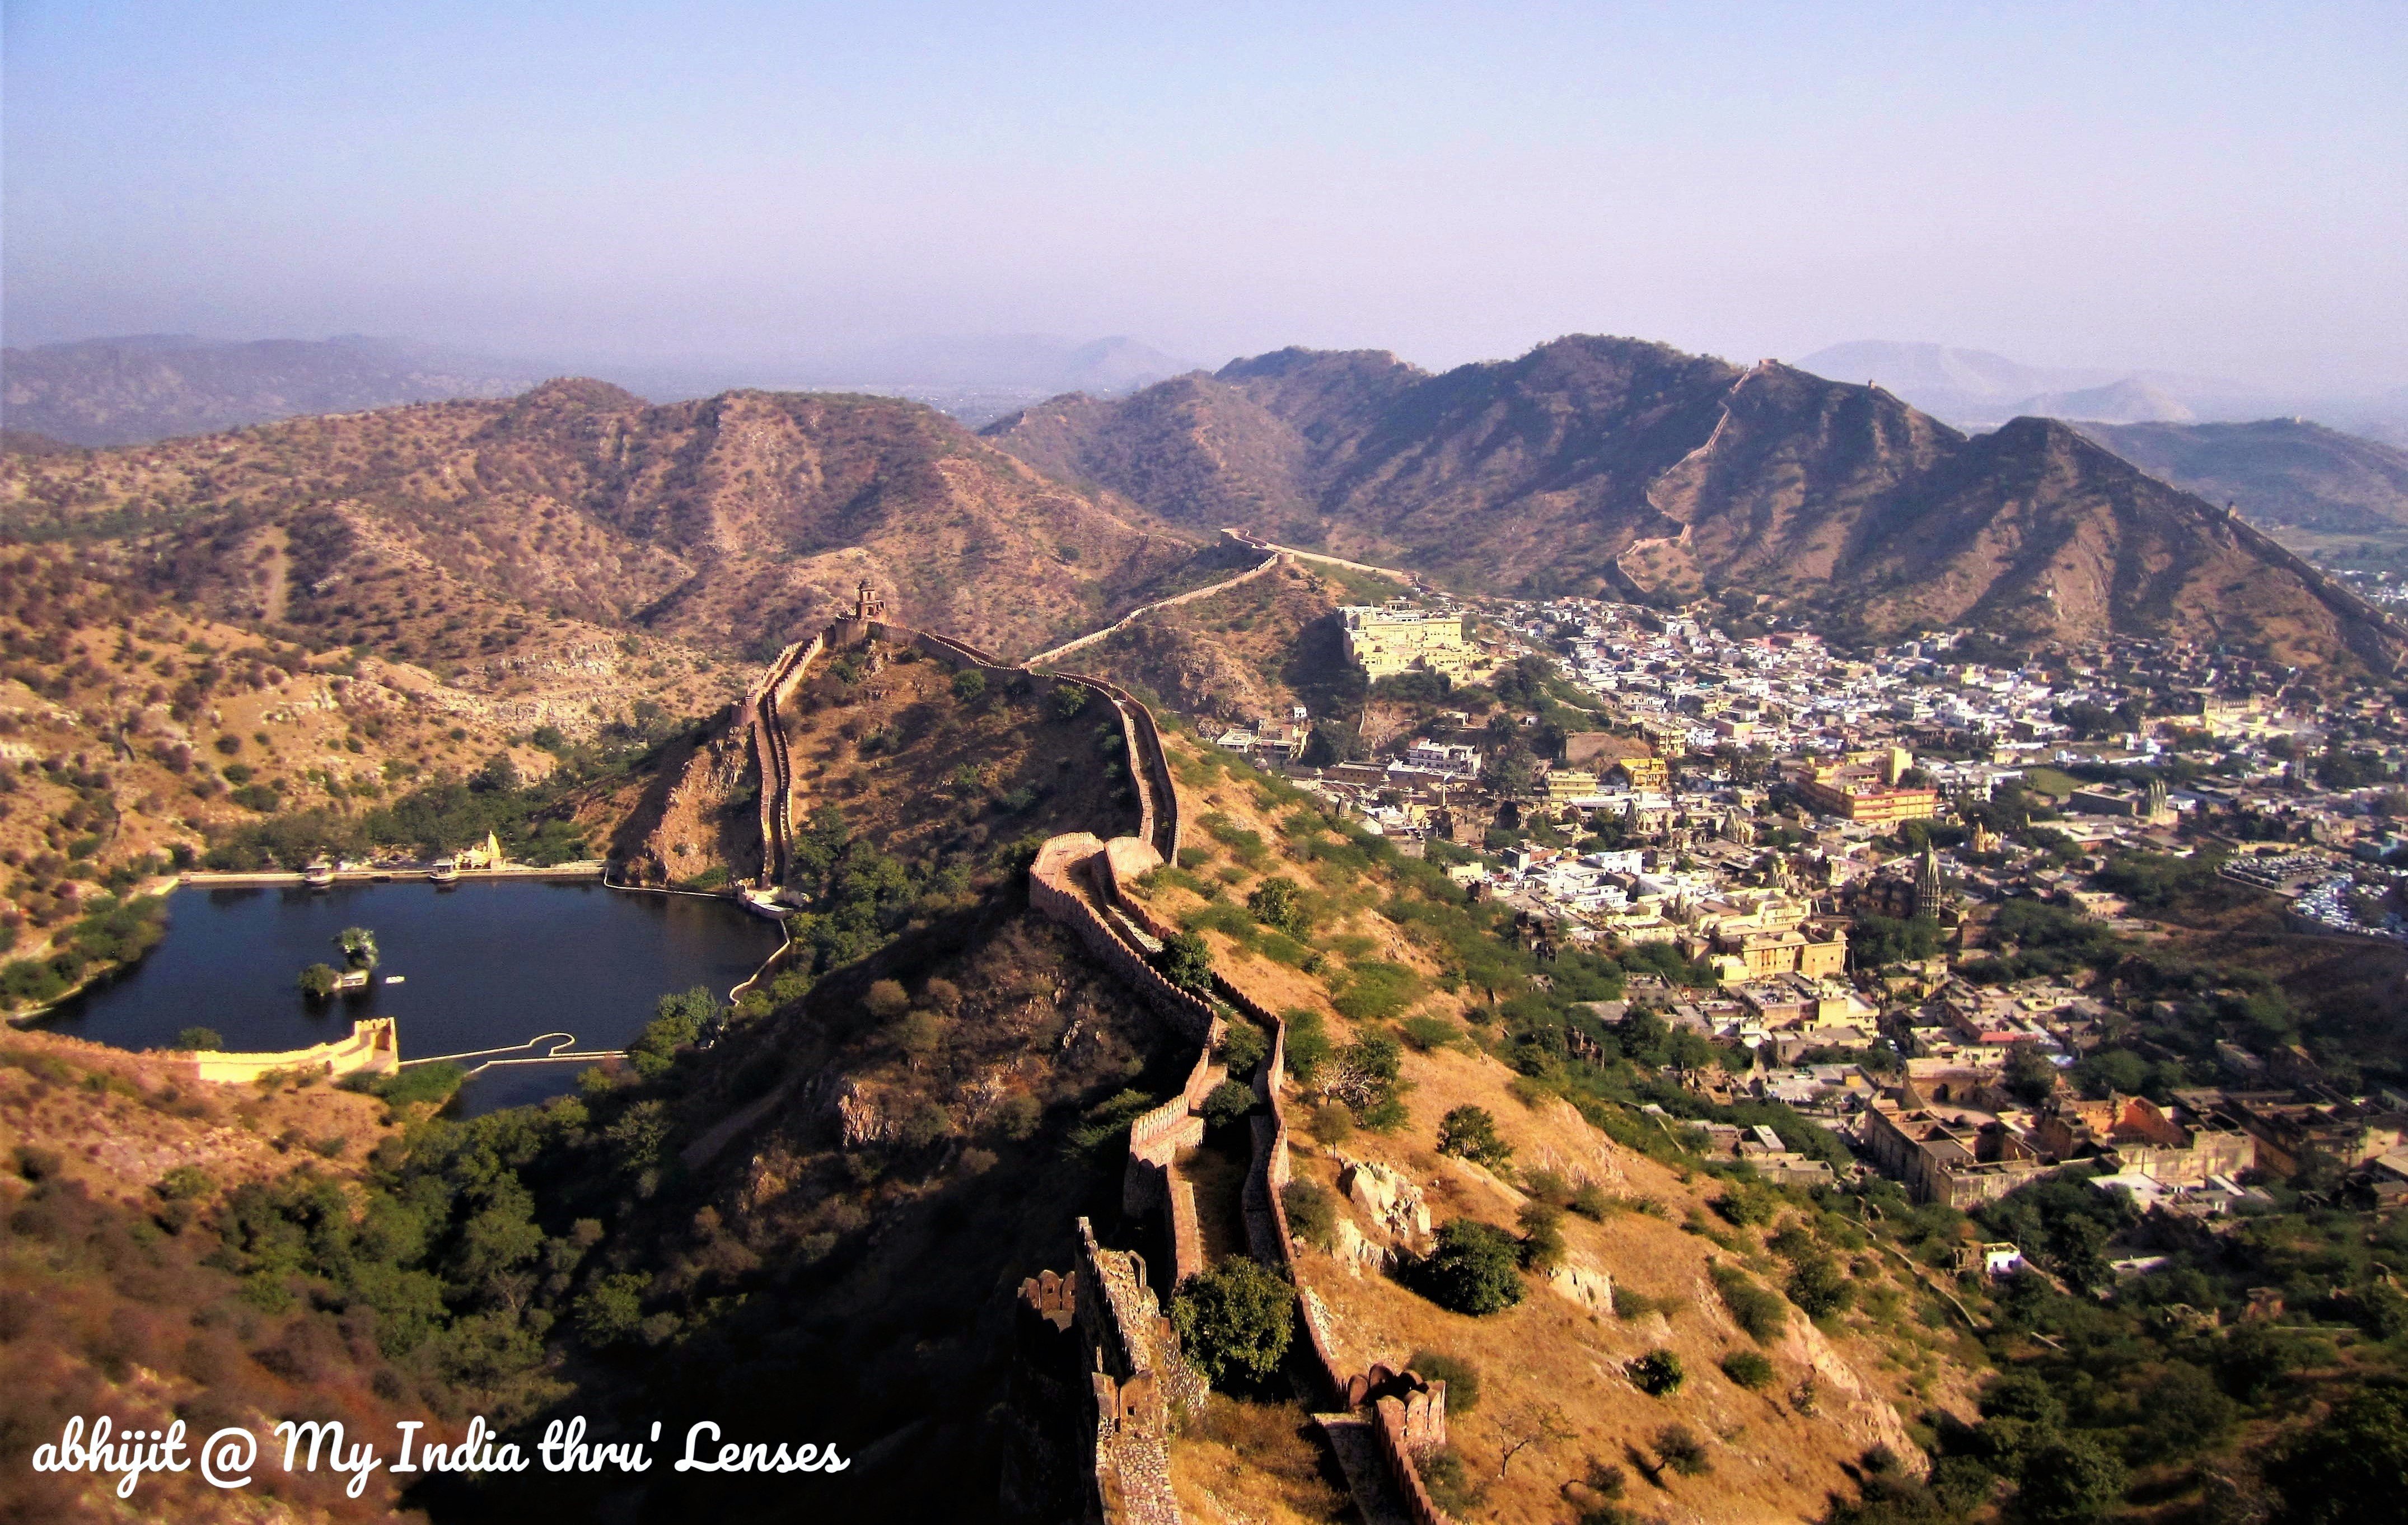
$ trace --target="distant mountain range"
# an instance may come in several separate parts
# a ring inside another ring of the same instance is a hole
[[[1071,390],[1111,396],[1195,367],[1125,336],[1084,342],[1026,335],[916,339],[794,362],[671,364],[528,361],[470,354],[399,339],[348,336],[323,340],[214,341],[189,336],[134,336],[0,351],[0,425],[81,446],[133,444],[303,415],[351,411],[403,403],[511,396],[551,376],[586,372],[659,401],[684,400],[746,387],[860,391],[913,397],[976,424],[1041,397]]]
[[[1991,352],[1925,343],[1861,341],[1819,350],[1798,363],[1800,368],[1835,381],[1875,383],[1932,414],[1962,428],[1989,428],[2019,416],[2042,416],[2107,424],[2240,422],[2295,415],[2311,416],[2331,426],[2396,444],[2408,436],[2408,392],[2375,396],[2316,396],[2214,378],[2166,372],[2030,367]]]
[[[1749,368],[1631,338],[1573,337],[1506,360],[1431,374],[1383,352],[1279,351],[1110,397],[1074,392],[1021,409],[978,435],[909,400],[743,390],[661,406],[598,381],[554,381],[511,398],[423,403],[124,450],[57,451],[9,439],[0,480],[0,538],[73,539],[134,577],[170,577],[222,618],[253,619],[419,660],[476,660],[487,630],[564,617],[654,632],[728,656],[758,655],[822,617],[861,576],[891,590],[907,618],[1010,653],[1090,628],[1181,578],[1223,525],[1503,592],[1721,599],[1727,609],[1805,615],[1840,637],[1887,638],[1926,625],[1978,625],[2010,637],[2079,641],[2110,630],[2243,645],[2286,663],[2394,666],[2393,626],[2222,510],[2159,479],[2195,481],[2283,515],[2278,486],[2380,517],[2400,478],[2384,449],[2299,425],[2216,452],[2196,427],[2098,435],[2150,463],[2146,472],[2067,424],[2034,417],[1971,438],[1885,391],[1770,362]],[[2263,466],[2286,450],[2288,478]]]
[[[2210,504],[2148,475],[2064,424],[2033,417],[1971,439],[1883,389],[1838,383],[1776,362],[1746,369],[1635,339],[1572,337],[1518,357],[1430,375],[1383,352],[1282,351],[1149,387],[1124,400],[1059,397],[991,424],[986,437],[1054,476],[1113,488],[1179,525],[1244,525],[1364,559],[1440,572],[1470,585],[1530,593],[1757,594],[1842,630],[1890,635],[1924,624],[1979,624],[2009,634],[2078,640],[2109,630],[2247,643],[2286,662],[2357,656],[2388,668],[2390,639],[2354,600]]]
[[[352,411],[399,403],[512,395],[542,379],[540,369],[394,339],[350,336],[324,340],[209,341],[188,336],[132,336],[0,351],[0,420],[8,427],[82,446],[130,444],[243,425],[293,415]]]
[[[2261,527],[2291,527],[2344,533],[2396,533],[2408,529],[2408,452],[2298,419],[2274,419],[2237,424],[2081,424],[2082,432],[2154,475],[2216,503],[2229,502]]]

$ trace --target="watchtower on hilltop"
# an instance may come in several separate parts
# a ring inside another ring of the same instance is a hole
[[[857,585],[855,605],[850,618],[860,621],[882,620],[885,616],[887,606],[886,600],[876,594],[865,578]]]

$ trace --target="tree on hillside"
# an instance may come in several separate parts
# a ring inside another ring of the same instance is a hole
[[[1524,1295],[1518,1239],[1500,1228],[1472,1219],[1455,1218],[1440,1227],[1433,1250],[1415,1266],[1412,1279],[1421,1291],[1445,1309],[1476,1316],[1490,1314],[1519,1302]]]
[[[1262,923],[1292,937],[1303,937],[1311,931],[1310,919],[1304,908],[1302,892],[1293,881],[1283,876],[1274,876],[1264,881],[1250,893],[1247,899],[1248,910]]]
[[[1457,1156],[1479,1163],[1501,1166],[1510,1160],[1512,1151],[1496,1132],[1494,1116],[1485,1108],[1468,1104],[1453,1108],[1441,1118],[1437,1144],[1440,1154]]]

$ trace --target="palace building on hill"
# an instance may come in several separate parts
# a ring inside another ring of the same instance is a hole
[[[1478,653],[1465,636],[1462,616],[1453,611],[1426,610],[1398,604],[1380,606],[1344,606],[1340,611],[1347,654],[1373,681],[1413,671],[1437,672],[1457,682],[1469,676]]]

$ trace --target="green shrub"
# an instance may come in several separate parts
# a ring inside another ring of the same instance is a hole
[[[1728,1379],[1741,1388],[1750,1390],[1760,1390],[1770,1384],[1775,1374],[1775,1369],[1770,1359],[1758,1352],[1742,1349],[1729,1352],[1721,1360],[1721,1369]]]
[[[339,973],[333,967],[322,962],[312,962],[301,971],[297,981],[298,986],[305,996],[312,1000],[322,1000],[331,997],[338,987]]]
[[[1854,1302],[1856,1288],[1828,1257],[1814,1256],[1797,1263],[1784,1288],[1791,1301],[1811,1318],[1820,1319],[1841,1312]]]
[[[1743,1273],[1731,1266],[1717,1264],[1711,1271],[1722,1299],[1739,1326],[1760,1344],[1768,1343],[1785,1328],[1786,1305],[1778,1295],[1760,1286]]]
[[[1220,932],[1240,947],[1252,947],[1259,936],[1259,929],[1254,920],[1237,906],[1225,902],[1213,902],[1188,910],[1180,918],[1182,928],[1193,932],[1211,930]]]
[[[1335,1229],[1338,1214],[1337,1200],[1333,1193],[1317,1183],[1302,1179],[1293,1179],[1282,1187],[1282,1201],[1291,1230],[1325,1252],[1334,1251],[1336,1243]]]
[[[214,1183],[207,1173],[195,1166],[185,1165],[172,1168],[152,1187],[164,1201],[190,1201],[208,1194],[214,1187]]]
[[[1513,1150],[1497,1135],[1493,1115],[1479,1106],[1468,1104],[1453,1108],[1442,1117],[1438,1135],[1438,1149],[1440,1154],[1453,1155],[1494,1167],[1509,1163]]]
[[[1309,1084],[1318,1070],[1331,1056],[1334,1048],[1320,1013],[1298,1007],[1282,1014],[1287,1033],[1283,1053],[1284,1066],[1289,1075],[1301,1084]]]
[[[1477,1369],[1470,1361],[1450,1354],[1428,1350],[1418,1350],[1409,1359],[1408,1369],[1429,1380],[1447,1384],[1447,1409],[1450,1417],[1467,1415],[1478,1408],[1482,1383]]]
[[[1251,1022],[1232,1019],[1228,1024],[1224,1038],[1220,1057],[1233,1077],[1253,1074],[1268,1052],[1269,1039]]]
[[[1249,894],[1246,907],[1262,924],[1292,938],[1304,938],[1311,931],[1311,921],[1304,905],[1303,892],[1292,880],[1281,876],[1266,879]]]
[[[1312,951],[1303,943],[1281,932],[1266,929],[1258,934],[1254,949],[1265,957],[1288,967],[1301,969],[1305,962],[1313,956]]]
[[[1351,1138],[1354,1130],[1354,1122],[1350,1109],[1341,1104],[1330,1103],[1314,1108],[1309,1129],[1314,1140],[1326,1145],[1335,1145]]]
[[[1275,1374],[1293,1337],[1296,1290],[1273,1271],[1244,1256],[1230,1256],[1211,1269],[1188,1278],[1173,1294],[1171,1316],[1185,1355],[1214,1387],[1247,1386],[1264,1383]]]
[[[1437,1016],[1419,1015],[1407,1018],[1398,1026],[1399,1033],[1417,1052],[1428,1052],[1460,1043],[1464,1036],[1462,1030],[1450,1021]]]
[[[2023,1460],[2014,1504],[2019,1517],[2034,1525],[2084,1525],[2105,1518],[2122,1503],[2130,1477],[2126,1466],[2102,1437],[2077,1431],[2048,1439],[2035,1446]],[[2386,1505],[2399,1503],[2397,1475],[2382,1498]],[[2381,1518],[2377,1516],[2333,1515],[2325,1517],[2335,1519]],[[2403,1449],[2394,1440],[2394,1454]],[[2304,1513],[2300,1518],[2317,1518]]]
[[[1215,1086],[1201,1101],[1199,1110],[1209,1129],[1218,1129],[1242,1121],[1254,1108],[1256,1099],[1252,1087],[1240,1081],[1228,1079]]]
[[[224,1040],[215,1029],[203,1026],[194,1026],[181,1029],[175,1042],[175,1047],[179,1050],[194,1052],[216,1052],[224,1050]],[[321,964],[314,968],[325,968]]]
[[[1267,843],[1259,833],[1235,825],[1225,813],[1216,812],[1204,814],[1198,823],[1211,838],[1229,849],[1240,861],[1251,867],[1259,864],[1268,853]]]
[[[1140,1115],[1154,1107],[1156,1101],[1142,1091],[1125,1089],[1084,1112],[1081,1121],[1070,1129],[1066,1142],[1074,1152],[1091,1152],[1125,1136],[1129,1125]]]
[[[439,1106],[451,1100],[467,1076],[464,1068],[454,1062],[446,1060],[411,1065],[373,1083],[369,1089],[389,1106],[396,1109],[415,1104],[431,1103]]]
[[[1684,1425],[1676,1423],[1660,1428],[1654,1438],[1654,1447],[1663,1466],[1684,1475],[1701,1475],[1711,1471],[1712,1467],[1703,1441]]]
[[[1034,1133],[1042,1116],[1042,1105],[1036,1097],[1025,1092],[1015,1092],[1003,1098],[995,1109],[994,1120],[998,1130],[1004,1137],[1016,1141],[1025,1140]]]
[[[1677,1353],[1667,1348],[1659,1347],[1627,1363],[1624,1369],[1630,1381],[1642,1391],[1656,1397],[1667,1397],[1677,1391],[1685,1380],[1685,1369]]]
[[[1424,1295],[1449,1310],[1479,1317],[1520,1302],[1525,1291],[1519,1272],[1519,1244],[1513,1236],[1498,1227],[1468,1218],[1455,1218],[1440,1228],[1432,1251],[1413,1267],[1410,1280]]]
[[[1528,1173],[1523,1187],[1527,1195],[1555,1207],[1561,1208],[1569,1205],[1571,1194],[1570,1186],[1561,1173],[1550,1169],[1541,1169]]]
[[[1758,1182],[1735,1180],[1726,1184],[1724,1190],[1712,1203],[1717,1213],[1734,1225],[1745,1227],[1770,1223],[1779,1212],[1783,1201],[1775,1190]]]
[[[1344,977],[1341,988],[1333,996],[1332,1003],[1340,1014],[1355,1021],[1385,1021],[1398,1016],[1422,996],[1423,985],[1418,974],[1404,965],[1383,960],[1370,960],[1352,965]]]
[[[1182,931],[1166,940],[1159,960],[1160,972],[1172,984],[1199,992],[1210,991],[1212,962],[1210,947],[1202,937],[1192,931]]]
[[[1520,1210],[1517,1219],[1525,1233],[1521,1245],[1522,1263],[1526,1268],[1543,1273],[1551,1272],[1562,1263],[1566,1251],[1561,1227],[1562,1210],[1545,1202],[1534,1200],[1526,1202]]]
[[[954,673],[951,681],[951,691],[957,700],[966,703],[972,702],[983,696],[988,686],[984,673],[974,668],[966,668]]]

